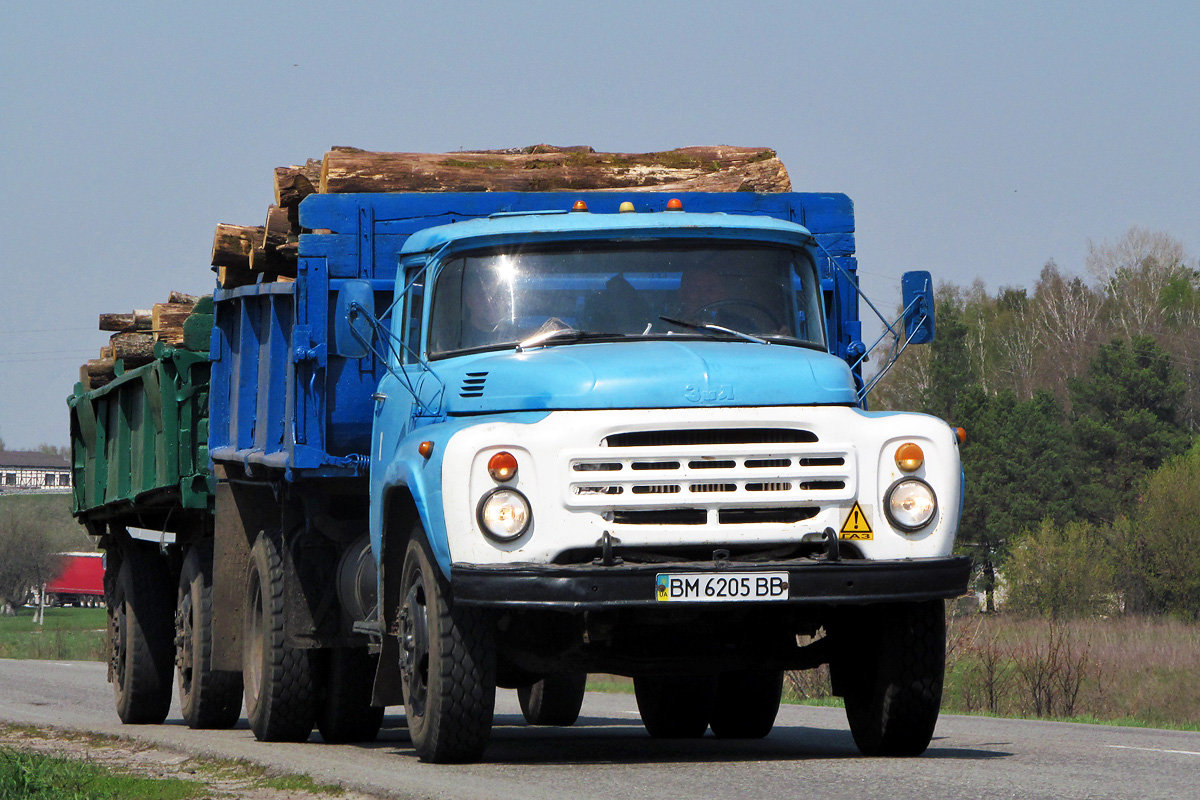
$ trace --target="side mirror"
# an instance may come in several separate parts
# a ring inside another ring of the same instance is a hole
[[[338,356],[354,359],[364,358],[369,352],[374,338],[374,329],[365,311],[374,311],[374,289],[370,282],[365,280],[348,280],[342,286],[338,293],[333,330],[333,353]]]
[[[903,321],[906,338],[909,344],[923,344],[934,340],[935,330],[933,286],[929,271],[910,271],[902,275],[902,301],[904,309]]]

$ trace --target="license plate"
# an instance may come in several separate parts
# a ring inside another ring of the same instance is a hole
[[[656,596],[658,601],[721,602],[786,600],[789,595],[789,575],[785,572],[768,573],[661,573],[656,576]]]

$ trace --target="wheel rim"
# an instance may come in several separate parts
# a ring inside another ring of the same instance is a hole
[[[424,580],[420,570],[416,570],[401,612],[401,648],[400,663],[405,690],[405,698],[411,712],[418,716],[424,716],[428,692],[429,660],[428,610]]]
[[[125,600],[121,598],[114,608],[112,618],[112,655],[111,666],[113,673],[114,686],[118,692],[124,693],[125,677],[126,651],[124,637],[127,621]]]
[[[248,628],[244,656],[245,685],[244,689],[247,709],[257,707],[263,670],[264,636],[265,626],[261,584],[258,574],[254,572],[251,576],[250,607],[247,611]]]
[[[190,695],[193,681],[194,634],[196,623],[190,587],[180,587],[176,618],[176,664],[181,688],[184,695]]]

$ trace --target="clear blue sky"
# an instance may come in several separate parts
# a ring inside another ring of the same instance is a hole
[[[700,144],[766,145],[780,152],[797,190],[846,192],[856,203],[860,267],[877,304],[894,305],[901,271],[923,267],[954,283],[1031,286],[1046,259],[1081,274],[1088,241],[1115,240],[1134,224],[1165,231],[1200,253],[1200,3],[766,3],[694,2],[283,3],[8,3],[0,30],[0,146],[5,171],[0,200],[5,233],[0,275],[0,437],[13,449],[68,442],[66,403],[81,362],[95,357],[107,338],[95,329],[98,313],[149,307],[174,289],[205,294],[213,281],[206,267],[215,223],[261,224],[270,201],[272,168],[322,155],[333,144],[385,150],[440,151],[553,143],[637,152]]]

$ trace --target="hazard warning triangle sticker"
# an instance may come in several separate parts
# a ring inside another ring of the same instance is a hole
[[[839,538],[845,540],[873,540],[873,531],[867,516],[857,501],[850,511],[840,531]]]

